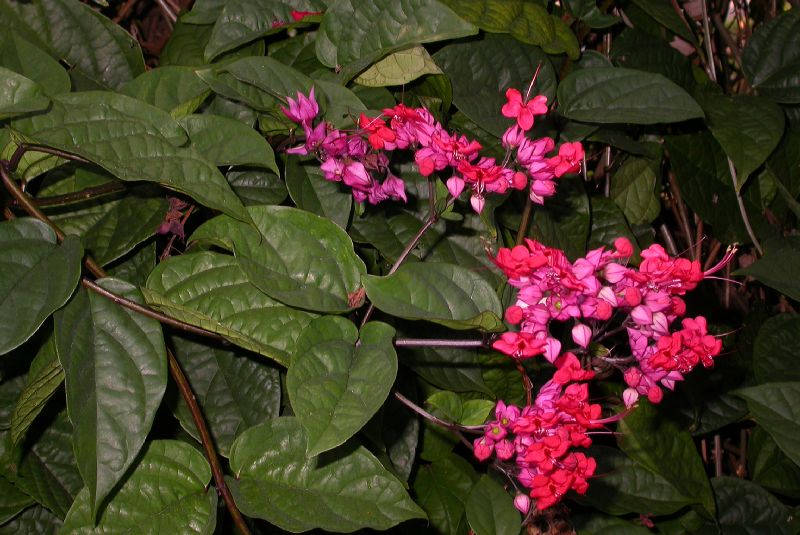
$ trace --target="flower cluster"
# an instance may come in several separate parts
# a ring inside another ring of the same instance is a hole
[[[596,467],[595,460],[581,452],[574,452],[573,448],[585,448],[591,445],[588,430],[601,427],[611,420],[600,420],[601,406],[588,402],[588,385],[584,381],[593,378],[593,372],[582,370],[577,357],[571,353],[566,353],[557,360],[558,370],[552,379],[543,386],[532,404],[522,409],[499,401],[495,410],[496,419],[486,425],[485,434],[474,441],[474,454],[480,460],[487,460],[493,453],[499,462],[514,461],[516,479],[529,490],[529,496],[535,499],[537,509],[542,510],[555,504],[571,489],[583,495],[588,488],[587,478],[593,475]],[[525,494],[520,494],[514,504],[524,513],[528,512],[530,501]]]
[[[698,261],[670,257],[660,245],[654,244],[641,252],[643,260],[638,268],[626,264],[634,249],[626,238],[616,239],[613,249],[598,248],[573,262],[569,261],[561,250],[547,247],[531,239],[511,249],[500,249],[493,262],[505,272],[511,285],[519,289],[516,302],[506,310],[506,321],[519,326],[519,332],[506,332],[493,344],[494,348],[516,359],[525,359],[541,354],[552,363],[561,355],[561,342],[550,335],[550,321],[574,322],[571,331],[573,342],[584,350],[594,341],[602,340],[612,331],[623,330],[627,332],[632,358],[621,364],[626,359],[614,359],[616,366],[622,368],[627,385],[623,400],[630,408],[642,394],[657,404],[663,396],[662,386],[670,389],[700,362],[708,368],[721,350],[721,341],[708,334],[705,317],[683,319],[681,330],[670,332],[670,324],[686,314],[686,305],[681,297],[706,277],[719,270],[733,258],[730,250],[718,265],[703,273]],[[622,318],[619,324],[612,325],[612,318]]]
[[[436,172],[448,171],[451,175],[446,181],[448,192],[456,199],[468,186],[471,205],[477,213],[483,210],[486,192],[502,194],[511,189],[522,190],[530,186],[530,198],[541,205],[544,198],[555,194],[555,179],[580,168],[584,153],[580,143],[565,143],[559,147],[557,154],[548,156],[555,148],[555,141],[549,137],[531,141],[525,134],[534,125],[534,117],[547,113],[547,97],[539,95],[530,100],[523,99],[519,91],[512,88],[505,93],[507,101],[500,112],[505,116],[516,120],[502,138],[508,152],[504,162],[498,163],[495,159],[480,156],[481,144],[462,135],[448,132],[426,108],[414,108],[401,104],[385,109],[380,117],[369,117],[362,113],[355,130],[350,132],[334,128],[324,120],[313,124],[320,110],[312,89],[308,96],[298,93],[296,99],[288,98],[288,107],[282,107],[283,114],[302,127],[305,135],[304,143],[287,151],[291,154],[314,154],[322,161],[321,168],[326,179],[341,182],[350,187],[356,201],[376,204],[387,199],[406,201],[404,185],[401,179],[390,172],[387,151],[410,150],[420,174],[427,177]],[[506,165],[513,157],[514,167]]]

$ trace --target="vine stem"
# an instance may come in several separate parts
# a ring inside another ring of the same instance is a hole
[[[171,350],[167,349],[168,365],[169,371],[189,409],[200,436],[202,445],[210,466],[216,486],[234,523],[243,535],[250,535],[250,531],[241,513],[238,509],[226,484],[221,463],[216,451],[201,409],[193,393],[188,380]],[[15,169],[28,147],[20,146],[9,161],[0,161],[0,176],[5,187],[9,192],[30,215],[48,224],[57,236],[59,242],[64,241],[64,234],[36,205],[35,201],[19,188],[10,175]],[[92,257],[87,255],[84,260],[85,268],[98,278],[108,277],[107,273]],[[72,155],[59,151],[57,156],[72,159]],[[49,152],[36,148],[40,152]]]
[[[480,434],[484,432],[486,426],[464,426],[441,419],[426,411],[399,392],[395,390],[394,396],[397,400],[420,416],[434,424],[444,428],[456,434],[462,442],[472,451],[473,445],[463,436],[462,431]]]
[[[45,206],[59,206],[84,201],[103,196],[123,191],[127,189],[123,183],[115,182],[111,182],[101,185],[84,189],[77,192],[35,199],[38,207]]]
[[[487,344],[482,340],[460,340],[438,339],[396,339],[394,342],[395,347],[442,347],[465,348],[484,348]]]

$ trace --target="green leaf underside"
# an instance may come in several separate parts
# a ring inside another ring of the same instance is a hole
[[[786,349],[800,347],[800,316],[793,314],[782,314],[769,319],[761,325],[753,347],[753,372],[758,383],[780,382],[795,381],[800,382],[800,370],[796,366],[793,352]]]
[[[308,438],[308,455],[313,456],[341,445],[363,427],[385,402],[397,374],[397,358],[392,342],[395,332],[390,326],[379,322],[368,322],[359,332],[353,323],[340,317],[326,316],[312,321],[302,333],[297,342],[296,351],[287,375],[286,383],[292,407]]]
[[[520,530],[520,516],[513,504],[512,498],[501,485],[484,474],[472,489],[466,500],[466,515],[470,526],[476,535],[517,535]]]
[[[192,68],[177,66],[160,66],[162,67],[145,72],[125,85],[122,92],[127,95],[143,101],[167,112],[177,119],[192,113],[202,104],[211,91]]]
[[[202,252],[182,255],[160,263],[150,275],[142,291],[148,303],[175,318],[219,334],[237,345],[268,357],[287,367],[295,348],[297,337],[313,318],[313,314],[287,307],[267,296],[250,282],[234,257],[211,252]]]
[[[410,82],[426,74],[441,74],[441,70],[436,65],[424,47],[416,46],[405,50],[393,53],[374,64],[356,78],[354,82],[364,86],[376,87],[402,85]]]
[[[22,511],[35,503],[35,500],[20,490],[5,478],[0,475],[0,525],[4,524],[16,516]]]
[[[352,209],[353,199],[351,194],[343,189],[340,184],[326,179],[316,163],[308,164],[300,163],[296,157],[289,157],[286,163],[285,174],[286,186],[292,199],[297,207],[329,219],[342,228],[346,228]]]
[[[219,170],[194,149],[177,147],[174,143],[182,143],[187,139],[183,129],[164,112],[145,103],[119,94],[96,92],[82,92],[58,96],[47,113],[17,121],[12,125],[30,141],[75,153],[95,163],[121,180],[156,182],[174,190],[188,194],[200,203],[246,221],[247,217],[241,202],[232,191]]]
[[[320,62],[329,67],[341,66],[344,70],[345,79],[354,76],[387,54],[412,45],[458,38],[477,33],[477,28],[463,20],[449,8],[434,0],[337,0],[328,9],[323,17],[316,40],[316,52]]]
[[[405,264],[393,274],[385,277],[365,275],[364,284],[369,300],[381,311],[406,319],[431,321],[455,329],[479,329],[491,332],[505,329],[500,318],[502,314],[500,302],[493,288],[482,278],[474,272],[456,265],[428,262]]]
[[[354,445],[310,459],[306,457],[307,441],[305,432],[297,419],[281,417],[248,430],[234,442],[231,453],[231,467],[237,479],[228,478],[237,505],[246,515],[266,520],[292,533],[317,528],[340,532],[348,532],[363,528],[386,529],[411,518],[425,518],[425,514],[410,498],[399,481],[382,467],[379,461],[363,447]]]
[[[673,422],[659,415],[654,407],[646,402],[640,402],[639,407],[620,422],[619,427],[620,434],[618,441],[621,448],[627,455],[649,470],[665,479],[682,495],[700,504],[712,518],[715,513],[715,505],[713,495],[701,460],[691,436],[686,432],[680,431]]]
[[[178,441],[157,440],[149,443],[128,477],[104,507],[95,525],[88,489],[83,489],[78,495],[65,520],[62,533],[173,533],[207,535],[214,533],[216,527],[217,495],[213,488],[208,487],[211,477],[211,470],[201,452],[189,445]]]
[[[361,277],[367,270],[354,251],[352,242],[343,230],[330,221],[296,208],[272,206],[254,206],[247,209],[254,222],[256,228],[237,221],[227,216],[220,216],[204,224],[196,230],[190,239],[209,241],[233,250],[250,281],[269,296],[291,306],[322,312],[343,312],[354,308],[348,298],[359,289]]]
[[[644,159],[638,158],[629,158],[615,174],[611,182],[611,197],[623,212],[628,222],[633,225],[650,223],[660,214],[660,202],[656,192],[657,178],[652,168],[651,163]]]
[[[0,269],[4,275],[0,279],[0,355],[7,353],[22,344],[35,332],[48,316],[68,300],[78,282],[83,251],[79,240],[73,236],[68,237],[59,247],[54,234],[45,223],[27,218],[0,223]]]
[[[477,475],[472,467],[462,458],[451,454],[429,464],[421,466],[413,486],[418,502],[427,514],[430,524],[441,532],[447,535],[456,535],[465,513],[465,503],[475,482]]]
[[[69,92],[71,85],[69,76],[64,68],[54,59],[44,51],[26,39],[14,30],[6,31],[4,36],[0,37],[0,65],[29,78],[41,86],[48,95],[54,95]]]
[[[759,25],[742,52],[742,64],[743,70],[749,81],[758,91],[759,95],[778,102],[791,103],[800,103],[800,14],[797,9],[792,9],[771,20]]]
[[[680,87],[662,75],[630,69],[603,67],[588,69],[580,69],[567,76],[558,87],[559,113],[571,119],[593,123],[629,123],[640,124],[673,123],[703,116],[703,112],[699,105]]]
[[[122,478],[135,459],[144,442],[166,387],[167,373],[166,350],[160,325],[157,321],[121,307],[105,297],[80,289],[69,303],[55,315],[55,333],[58,356],[65,373],[68,412],[74,427],[74,448],[79,469],[88,489],[92,512],[97,513],[101,503]],[[141,303],[141,295],[135,287],[116,279],[104,279],[99,282],[105,289]]]
[[[736,395],[744,398],[756,422],[764,428],[772,437],[784,453],[796,464],[800,465],[800,382],[774,382],[735,391]]]
[[[778,535],[788,535],[796,532],[791,529],[790,523],[792,516],[788,508],[772,495],[757,484],[743,479],[731,477],[719,477],[710,479],[717,499],[719,511],[719,529],[722,533],[734,535],[760,535],[766,533]]]

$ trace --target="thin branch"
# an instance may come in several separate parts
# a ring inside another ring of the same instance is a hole
[[[742,68],[741,52],[733,37],[725,26],[722,19],[718,13],[712,13],[711,18],[718,33],[726,44],[730,49],[738,68],[741,70]]]
[[[520,245],[525,237],[526,236],[532,212],[533,203],[529,195],[526,196],[526,200],[521,219],[516,236],[515,241],[515,245]]]
[[[59,195],[37,198],[36,203],[38,207],[49,206],[59,206],[88,200],[120,192],[126,190],[127,186],[121,182],[110,182],[98,186],[86,188],[80,191]]]
[[[706,0],[701,0],[702,14],[702,21],[704,37],[704,41],[706,48],[706,63],[708,74],[712,81],[717,82],[717,76],[710,31],[709,22],[709,18]]]
[[[691,259],[696,261],[694,248],[692,246],[692,234],[686,207],[682,199],[681,193],[674,175],[673,171],[668,171],[668,179],[673,210],[676,216],[687,246],[690,250]]]
[[[663,222],[659,227],[659,231],[668,251],[670,255],[674,256],[678,256],[679,254],[674,238],[668,226]],[[693,257],[694,256],[694,252],[693,248],[690,248]]]
[[[394,397],[404,405],[422,417],[434,424],[444,428],[456,434],[459,438],[469,449],[473,449],[473,445],[463,436],[462,432],[467,432],[481,434],[485,431],[485,426],[464,426],[450,422],[437,417],[426,411],[399,392],[395,390]]]
[[[198,403],[192,392],[191,387],[172,352],[167,351],[168,363],[170,374],[181,392],[183,398],[190,410],[201,437],[201,441],[213,474],[216,486],[234,522],[243,535],[249,535],[250,532],[232,497],[225,481],[222,466],[213,444]],[[33,199],[22,191],[10,175],[12,161],[0,162],[0,176],[4,185],[9,192],[30,215],[39,219],[49,225],[57,236],[59,242],[63,241],[64,234],[36,205]],[[108,273],[87,254],[83,263],[89,271],[98,278],[108,277]],[[11,159],[18,164],[26,150],[19,147]],[[65,158],[74,158],[69,154],[64,152]],[[49,152],[37,148],[32,150],[43,152]]]
[[[747,232],[760,256],[763,256],[763,250],[752,228],[740,191],[740,186],[738,180],[736,171],[732,160],[728,157],[728,165],[733,184],[740,213]]]
[[[483,340],[461,340],[439,339],[396,339],[394,342],[395,347],[444,347],[467,348],[483,348],[487,346]]]

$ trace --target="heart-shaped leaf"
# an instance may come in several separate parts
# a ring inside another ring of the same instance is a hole
[[[772,437],[784,453],[797,464],[800,465],[800,382],[774,382],[738,390],[734,393],[745,399],[749,409],[756,420]]]

